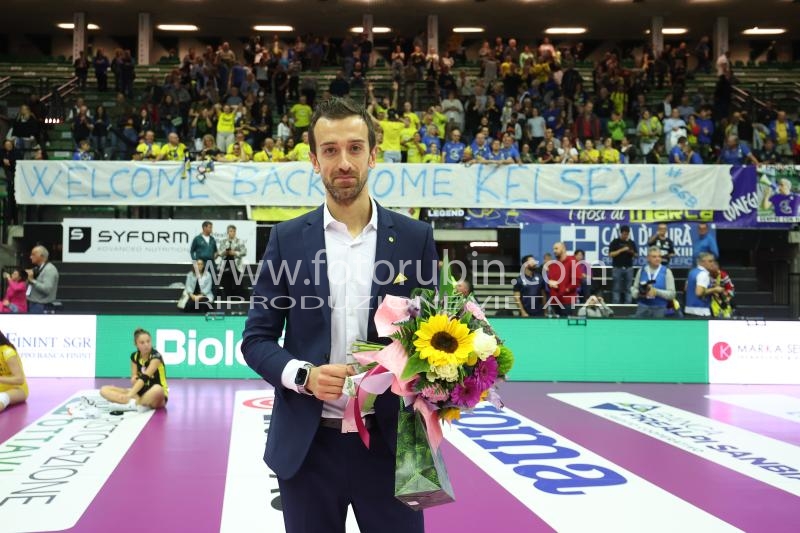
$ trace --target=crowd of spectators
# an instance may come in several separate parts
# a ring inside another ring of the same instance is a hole
[[[313,36],[284,43],[276,34],[269,43],[256,36],[245,43],[240,57],[227,42],[201,50],[189,49],[172,70],[164,79],[153,77],[138,94],[133,94],[134,71],[130,51],[117,49],[110,60],[98,49],[92,58],[78,57],[74,64],[80,87],[85,87],[89,69],[94,68],[98,91],[108,91],[111,72],[116,98],[114,106],[90,108],[79,97],[66,115],[75,143],[74,159],[163,160],[203,159],[271,162],[307,160],[308,148],[303,141],[316,98],[362,93],[382,131],[378,161],[425,163],[487,163],[592,164],[641,163],[734,164],[791,162],[800,155],[797,128],[782,109],[765,119],[731,108],[730,93],[735,79],[727,53],[712,61],[708,37],[703,37],[692,51],[685,43],[665,49],[656,57],[646,45],[635,66],[623,66],[622,51],[613,49],[595,61],[591,80],[584,79],[575,64],[586,59],[583,45],[556,46],[546,37],[536,44],[519,44],[515,38],[484,41],[477,52],[479,69],[466,69],[463,42],[453,37],[441,51],[426,47],[423,34],[410,39],[396,38],[384,58],[388,69],[375,69],[377,53],[365,34],[336,42]],[[30,106],[24,105],[8,136],[28,158],[45,133]],[[707,72],[716,67],[718,82],[713,96],[687,89],[687,80],[696,72]],[[317,87],[321,65],[338,65],[341,69],[326,87]],[[668,89],[662,101],[653,103],[652,90]]]

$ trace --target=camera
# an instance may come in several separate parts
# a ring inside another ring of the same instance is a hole
[[[650,280],[648,281],[644,281],[640,282],[639,287],[639,297],[643,298],[646,297],[648,292],[655,282],[654,280]]]

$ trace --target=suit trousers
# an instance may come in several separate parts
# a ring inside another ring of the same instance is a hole
[[[361,533],[424,533],[423,512],[413,510],[394,497],[394,480],[395,458],[377,427],[370,429],[370,449],[366,448],[357,433],[342,433],[338,429],[319,427],[308,453],[298,472],[290,479],[278,479],[285,524],[287,533],[344,533],[348,504],[352,505]]]

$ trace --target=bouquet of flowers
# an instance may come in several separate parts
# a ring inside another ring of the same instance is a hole
[[[375,320],[378,335],[392,339],[388,346],[358,341],[353,347],[354,357],[367,372],[361,376],[359,384],[346,384],[345,391],[352,397],[345,416],[345,423],[354,424],[365,443],[369,446],[369,435],[363,427],[361,411],[369,406],[374,397],[389,388],[401,398],[398,437],[395,495],[416,510],[453,500],[452,492],[439,450],[442,437],[441,422],[458,419],[462,410],[471,410],[484,399],[502,407],[495,384],[506,377],[513,364],[513,353],[504,345],[487,320],[480,306],[473,297],[459,293],[445,254],[437,289],[413,289],[410,298],[387,296],[376,311]]]

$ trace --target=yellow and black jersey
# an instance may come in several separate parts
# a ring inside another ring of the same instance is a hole
[[[152,386],[157,384],[161,386],[164,392],[165,399],[168,395],[168,389],[166,371],[162,355],[157,350],[152,350],[150,356],[146,358],[142,356],[138,351],[133,352],[129,358],[136,366],[140,376],[146,371],[149,364],[152,359],[157,359],[161,361],[161,364],[156,371],[152,378],[145,380],[145,385],[139,393],[141,395]]]
[[[11,359],[15,357],[20,359],[20,369],[22,367],[22,363],[16,350],[8,344],[0,346],[0,376],[7,377],[11,377],[12,374],[7,362]],[[28,390],[27,382],[25,379],[22,385],[12,385],[0,384],[0,392],[5,392],[5,391],[18,388],[24,390],[27,396]],[[24,369],[23,371],[23,377],[24,375]]]

